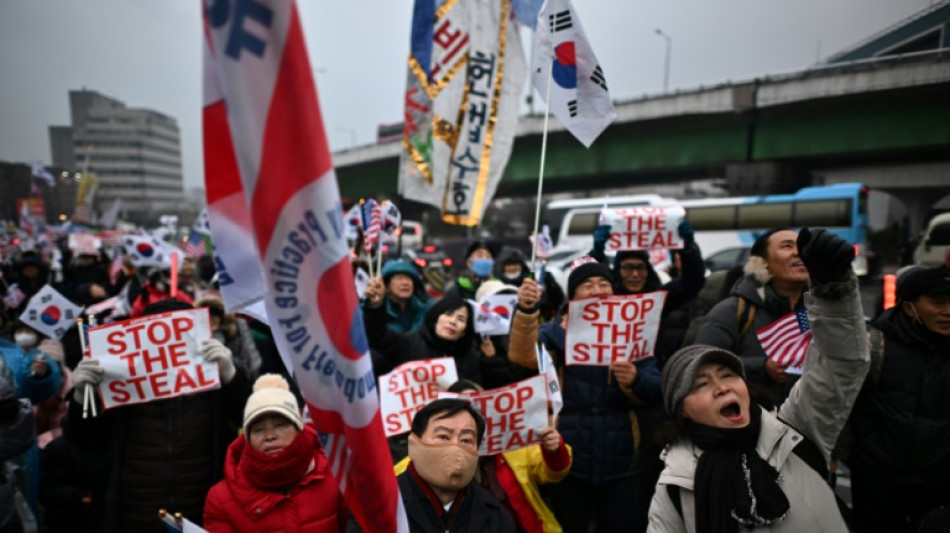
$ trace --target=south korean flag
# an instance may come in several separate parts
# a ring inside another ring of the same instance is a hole
[[[165,268],[171,266],[171,251],[175,250],[167,244],[153,237],[132,235],[126,235],[122,241],[122,246],[125,255],[129,257],[135,267],[156,267]],[[184,254],[179,254],[180,258]]]
[[[48,337],[59,340],[66,331],[75,324],[76,318],[80,317],[82,308],[74,304],[50,286],[46,285],[32,297],[24,312],[19,317],[25,324]]]

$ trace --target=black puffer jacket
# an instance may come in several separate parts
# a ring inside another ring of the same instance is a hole
[[[16,488],[16,479],[11,468],[7,465],[6,461],[15,458],[28,450],[35,441],[35,435],[32,410],[28,401],[15,399],[12,384],[0,376],[0,397],[7,398],[7,401],[17,403],[10,409],[9,418],[0,421],[0,530],[10,521],[15,512],[14,495]]]
[[[914,483],[921,476],[933,476],[942,471],[945,481],[950,475],[950,336],[937,335],[916,325],[898,306],[885,312],[871,324],[884,334],[884,358],[878,378],[867,381],[853,409],[851,420],[854,441],[852,452],[901,480]]]
[[[480,384],[482,378],[478,349],[471,312],[466,302],[454,297],[446,296],[426,312],[425,319],[421,329],[407,333],[399,333],[387,327],[387,315],[385,305],[378,308],[363,307],[364,319],[369,343],[374,352],[373,357],[374,372],[378,376],[387,373],[400,364],[411,361],[444,357],[454,357],[459,378],[469,379]],[[457,309],[464,306],[469,312],[464,334],[460,339],[451,342],[438,338],[435,331],[436,322],[441,314]]]
[[[770,324],[793,310],[788,299],[773,289],[770,284],[762,284],[753,273],[742,278],[732,289],[731,296],[713,307],[707,314],[705,321],[698,332],[694,343],[716,346],[730,351],[739,356],[743,363],[748,383],[753,384],[764,394],[771,403],[778,404],[788,396],[792,386],[798,380],[797,376],[791,378],[783,385],[775,383],[765,373],[765,362],[767,357],[756,336],[757,330]],[[737,311],[739,296],[756,308],[751,327],[745,335],[740,338]],[[799,298],[798,308],[804,308],[804,298]]]
[[[469,484],[457,510],[453,509],[452,517],[447,525],[437,513],[432,502],[409,470],[397,476],[397,481],[409,524],[410,531],[414,533],[480,533],[484,532],[501,533],[514,533],[518,530],[509,512],[489,493],[475,482]],[[347,529],[347,533],[361,533],[363,529],[352,519]]]
[[[200,522],[206,493],[223,475],[222,469],[227,447],[236,435],[243,418],[243,409],[250,392],[250,384],[239,371],[230,383],[217,390],[103,411],[100,404],[98,417],[82,419],[82,408],[69,393],[69,421],[76,431],[74,443],[82,449],[104,449],[107,463],[93,489],[90,530],[108,533],[119,531],[165,531],[155,513],[162,508],[182,513],[192,521]]]

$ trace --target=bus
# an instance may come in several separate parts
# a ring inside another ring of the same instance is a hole
[[[855,256],[852,266],[857,275],[862,276],[868,274],[868,188],[859,183],[838,184],[803,188],[792,194],[688,200],[680,200],[654,195],[625,196],[606,199],[609,207],[622,207],[644,205],[680,205],[686,208],[688,218],[696,233],[696,239],[704,255],[708,256],[730,248],[749,248],[756,238],[770,228],[787,227],[797,230],[802,227],[824,228],[841,237],[854,246]],[[589,249],[604,200],[585,199],[550,202],[545,214],[553,235],[557,235],[555,250],[574,250]]]

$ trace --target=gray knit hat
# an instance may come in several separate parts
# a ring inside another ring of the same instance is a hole
[[[684,399],[691,391],[697,371],[702,364],[713,362],[720,363],[732,369],[745,380],[745,374],[743,364],[739,358],[731,352],[717,347],[705,345],[692,345],[683,348],[674,353],[664,366],[662,373],[662,389],[665,410],[672,416],[677,416],[681,408]]]

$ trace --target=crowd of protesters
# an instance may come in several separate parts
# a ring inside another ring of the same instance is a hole
[[[454,359],[459,381],[447,389],[464,397],[433,401],[415,413],[409,432],[388,439],[397,479],[411,531],[611,532],[618,531],[944,531],[950,509],[950,267],[906,268],[897,280],[897,304],[866,325],[848,243],[823,230],[775,228],[756,239],[743,272],[702,303],[706,271],[687,219],[676,229],[684,248],[671,252],[671,272],[657,273],[647,251],[621,251],[607,258],[608,225],[597,227],[589,255],[575,262],[563,288],[546,272],[538,282],[521,251],[474,239],[465,251],[465,269],[451,282],[434,288],[411,260],[391,260],[364,286],[361,307],[374,371],[378,377],[407,362],[447,357]],[[361,531],[347,510],[314,426],[307,422],[296,383],[281,361],[267,324],[227,310],[218,292],[211,257],[187,258],[172,276],[167,268],[139,266],[106,253],[72,253],[63,239],[42,249],[19,251],[2,261],[3,292],[14,286],[23,298],[4,298],[0,331],[0,533],[164,531],[158,510],[176,512],[212,532],[275,531]],[[105,307],[94,319],[101,323],[195,308],[208,308],[213,335],[201,344],[200,357],[218,366],[221,388],[105,410],[86,417],[88,389],[103,382],[104,369],[95,352],[84,355],[78,327],[50,339],[21,318],[32,297],[47,286],[86,309],[118,296],[123,304]],[[567,365],[566,348],[570,302],[665,291],[653,356],[601,366]],[[538,344],[551,355],[563,397],[563,409],[539,434],[540,443],[479,458],[487,422],[465,395],[517,383],[538,373]],[[801,376],[768,356],[755,333],[794,311],[806,311],[813,338]],[[472,304],[505,293],[516,299],[509,334],[476,334]],[[844,464],[850,472],[853,503],[836,498],[832,472]]]

